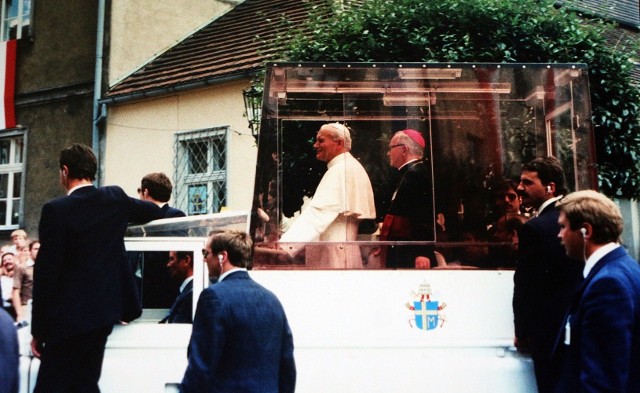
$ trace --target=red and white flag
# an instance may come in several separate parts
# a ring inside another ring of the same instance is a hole
[[[0,42],[0,92],[3,92],[0,96],[0,129],[12,128],[16,126],[14,98],[15,86],[16,51],[16,40],[11,40]]]

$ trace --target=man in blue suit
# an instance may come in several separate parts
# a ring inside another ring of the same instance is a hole
[[[35,392],[99,392],[98,386],[107,338],[115,324],[137,318],[141,312],[140,302],[135,286],[134,277],[125,255],[124,237],[128,222],[145,222],[163,217],[161,209],[154,204],[129,197],[121,188],[114,186],[97,188],[92,185],[97,169],[97,160],[91,149],[83,144],[74,144],[61,151],[59,161],[59,181],[68,194],[43,205],[38,234],[41,246],[34,270],[32,329],[32,351],[41,361]]]
[[[293,392],[295,388],[296,371],[293,353],[293,339],[283,307],[275,295],[251,279],[246,269],[252,258],[252,242],[248,234],[235,231],[213,234],[203,252],[210,271],[215,271],[214,264],[220,264],[222,273],[218,282],[203,291],[198,301],[188,353],[188,365],[179,390],[184,393],[229,392],[284,393]]]
[[[584,262],[584,280],[576,294],[566,320],[565,328],[557,338],[557,348],[566,348],[562,375],[557,392],[640,392],[640,267],[618,242],[623,229],[623,218],[617,205],[605,196],[594,191],[587,190],[570,194],[558,204],[560,232],[558,236],[562,241],[568,255]]]
[[[159,322],[162,323],[192,323],[193,287],[193,252],[181,251],[170,251],[167,267],[172,278],[180,284],[180,291],[169,311],[168,315]]]
[[[556,336],[563,323],[563,319],[569,307],[574,292],[582,278],[580,263],[567,256],[557,236],[559,230],[558,221],[559,213],[555,205],[566,192],[564,174],[558,160],[553,157],[535,159],[524,165],[517,190],[522,197],[524,204],[536,209],[536,216],[525,223],[518,233],[519,241],[518,259],[514,279],[514,290],[513,303],[515,334],[515,344],[519,351],[532,356],[538,389],[541,393],[552,392],[559,376],[561,365],[551,356]]]

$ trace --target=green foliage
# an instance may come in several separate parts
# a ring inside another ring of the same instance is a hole
[[[612,27],[600,21],[584,19],[567,8],[556,8],[551,0],[367,0],[358,5],[343,7],[327,5],[314,7],[306,26],[280,34],[279,41],[285,45],[280,58],[296,61],[402,62],[485,62],[586,63],[589,67],[593,114],[600,185],[602,191],[613,197],[640,198],[640,132],[639,115],[640,93],[630,82],[632,65],[627,57],[639,48],[624,43],[613,49],[605,40],[605,32]]]

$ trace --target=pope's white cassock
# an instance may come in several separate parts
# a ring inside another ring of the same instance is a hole
[[[346,152],[334,157],[327,165],[328,169],[321,180],[311,201],[287,231],[280,239],[280,243],[324,241],[332,242],[355,241],[358,233],[358,225],[361,220],[375,218],[375,209],[373,192],[370,180],[364,168],[350,153]],[[363,268],[360,248],[356,245],[334,244],[306,246],[305,257],[307,266],[318,268]],[[297,255],[305,246],[301,244],[282,244],[291,255]]]

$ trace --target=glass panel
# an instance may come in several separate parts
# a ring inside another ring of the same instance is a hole
[[[144,310],[144,320],[156,322],[163,320],[167,323],[192,323],[192,286],[187,286],[184,293],[180,293],[180,287],[184,280],[191,276],[186,270],[180,267],[175,263],[178,255],[184,260],[187,256],[193,267],[193,252],[179,252],[168,250],[164,251],[131,251],[127,253],[130,265],[135,274],[136,285],[139,295],[142,300],[142,306]],[[169,265],[170,256],[174,258]]]
[[[208,142],[192,142],[188,144],[188,174],[197,174],[208,173]]]
[[[438,260],[456,265],[480,268],[512,268],[514,245],[512,227],[520,224],[507,221],[515,216],[520,222],[527,219],[527,210],[516,201],[509,201],[505,183],[519,178],[522,165],[535,158],[554,155],[561,160],[570,190],[596,187],[587,70],[584,65],[498,64],[285,64],[267,66],[256,179],[252,233],[257,245],[257,265],[265,267],[288,265],[310,268],[366,268],[377,264],[369,254],[374,248],[384,249],[384,258],[376,266],[392,268],[416,267],[416,257],[427,257],[432,268],[438,267]],[[365,220],[342,203],[362,191],[338,176],[333,181],[333,190],[327,194],[335,199],[333,207],[326,207],[314,197],[327,170],[322,148],[314,143],[321,125],[337,121],[349,127],[352,141],[350,153],[363,167],[372,186],[376,210],[375,219]],[[420,198],[398,214],[393,204],[405,173],[394,164],[390,142],[396,132],[405,129],[417,130],[426,141],[421,162],[425,169],[416,185],[421,187]],[[301,215],[311,230],[285,235],[286,245],[280,240],[311,202],[314,214]],[[392,239],[377,231],[389,218],[397,237]],[[338,220],[320,224],[326,211],[333,211]],[[282,246],[290,252],[285,253],[274,251]]]
[[[213,155],[214,155],[213,160],[213,165],[214,171],[225,170],[226,168],[225,145],[225,141],[220,138],[212,138],[211,140]]]
[[[8,193],[8,184],[9,174],[0,174],[0,198],[6,198],[9,196]]]
[[[7,225],[7,204],[6,200],[2,200],[1,202],[0,200],[0,224],[3,225]]]
[[[195,237],[206,237],[211,231],[218,230],[229,230],[248,231],[248,212],[224,212],[191,217],[184,217],[169,219],[164,219],[142,225],[130,226],[127,230],[127,236],[136,238],[141,237],[151,237],[174,236],[177,232],[182,232],[182,236]]]
[[[13,193],[11,196],[15,198],[20,198],[21,196],[21,182],[22,174],[21,172],[17,172],[13,174]]]
[[[16,163],[22,163],[23,161],[23,153],[24,147],[23,142],[23,138],[16,138],[14,139],[15,145],[15,154],[13,162]]]
[[[13,199],[12,210],[12,216],[11,225],[17,225],[19,224],[20,214],[20,200],[18,197],[17,199]]]
[[[2,139],[4,140],[0,140],[0,165],[5,164],[9,164],[10,162],[11,140],[9,139]]]
[[[199,184],[195,185],[188,185],[188,214],[191,215],[200,214],[204,214],[208,213],[208,188],[207,184]]]

